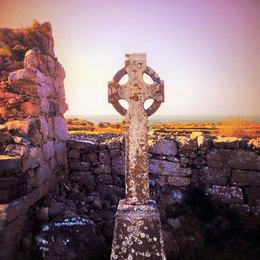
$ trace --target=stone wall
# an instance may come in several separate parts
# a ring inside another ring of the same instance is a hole
[[[13,259],[21,237],[25,235],[27,231],[33,228],[27,224],[31,222],[31,213],[36,202],[45,195],[53,184],[67,172],[67,165],[66,149],[67,129],[63,115],[67,108],[65,98],[63,81],[66,75],[63,68],[55,56],[51,25],[47,23],[40,24],[34,21],[31,27],[20,29],[0,29],[0,238],[0,259]]]
[[[172,136],[153,133],[149,140],[150,166],[150,192],[151,198],[157,201],[161,217],[166,246],[166,252],[169,258],[173,257],[182,250],[187,254],[186,246],[196,253],[198,241],[207,240],[210,235],[205,235],[213,228],[217,239],[219,235],[228,231],[218,230],[225,225],[229,231],[238,218],[245,218],[253,223],[260,215],[260,139],[247,140],[243,139],[205,136],[201,133],[193,133],[189,136]],[[69,169],[69,185],[71,189],[67,196],[69,202],[69,208],[75,211],[78,215],[88,217],[96,223],[108,243],[111,243],[113,231],[113,219],[119,200],[124,198],[124,140],[121,136],[114,138],[99,138],[89,137],[84,140],[71,139],[67,142]],[[201,236],[197,230],[201,225]],[[233,214],[234,218],[225,219]],[[233,234],[237,234],[235,231],[231,229]],[[216,226],[216,221],[220,221]],[[192,241],[192,237],[196,242]]]

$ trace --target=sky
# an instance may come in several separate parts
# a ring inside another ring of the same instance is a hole
[[[40,22],[48,21],[52,24],[56,56],[65,68],[66,74],[65,84],[66,98],[69,108],[67,115],[110,114],[118,114],[107,100],[107,82],[112,79],[113,75],[124,66],[125,53],[145,52],[147,56],[147,64],[156,71],[165,83],[165,101],[155,115],[192,115],[201,116],[205,115],[234,116],[260,115],[260,0],[136,0],[36,0],[0,0],[0,27],[16,28],[29,25],[34,18]]]

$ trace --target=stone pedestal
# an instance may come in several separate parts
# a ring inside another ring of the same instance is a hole
[[[132,260],[139,259],[137,260],[146,259],[166,259],[164,251],[162,234],[161,229],[161,224],[158,210],[155,201],[149,200],[148,205],[133,205],[127,204],[126,200],[121,200],[119,203],[116,215],[114,233],[114,237],[112,247],[111,260]]]

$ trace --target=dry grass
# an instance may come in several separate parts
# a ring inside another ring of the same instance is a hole
[[[239,118],[232,118],[232,119],[224,121],[220,123],[220,129],[218,133],[221,135],[225,136],[244,137],[255,137],[260,136],[260,124],[256,122],[252,122],[243,120]]]
[[[230,136],[251,138],[260,137],[260,123],[254,122],[245,121],[241,119],[232,119],[219,122],[180,122],[150,123],[149,126],[150,129],[155,131],[169,133],[185,133],[189,134],[195,131],[200,131],[210,135],[217,135]],[[124,122],[101,122],[97,124],[94,124],[86,120],[78,119],[67,119],[69,134],[80,133],[96,134],[103,133],[125,133],[125,126]]]

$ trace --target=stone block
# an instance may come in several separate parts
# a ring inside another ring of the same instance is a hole
[[[36,96],[38,95],[38,91],[36,81],[36,74],[37,70],[35,69],[22,69],[9,73],[8,80],[9,84],[8,91],[15,93],[28,94],[26,95],[32,96]]]
[[[125,161],[124,156],[119,156],[117,157],[112,159],[112,171],[114,174],[123,175],[124,177],[125,173]]]
[[[69,148],[80,149],[87,151],[94,150],[98,147],[98,143],[96,141],[88,140],[79,140],[69,139],[68,138],[67,145]]]
[[[176,145],[174,141],[164,140],[160,140],[155,142],[151,141],[148,142],[149,148],[149,152],[155,154],[164,155],[168,156],[173,155],[173,156],[177,154],[177,149]]]
[[[12,132],[16,132],[22,135],[23,136],[27,136],[30,129],[31,120],[27,119],[23,120],[9,120],[9,121],[5,123],[6,128],[7,126],[8,131]]]
[[[111,167],[108,165],[98,165],[98,166],[94,168],[94,173],[97,174],[110,174],[111,172]]]
[[[44,142],[47,141],[50,136],[50,127],[45,117],[43,116],[39,116],[40,124],[40,131],[42,135],[42,137]]]
[[[43,160],[42,148],[38,147],[33,147],[29,148],[29,153],[27,157],[22,158],[22,171],[24,172],[29,169],[35,168],[37,167],[39,162]]]
[[[70,162],[69,166],[71,170],[87,171],[90,169],[90,165],[89,162]]]
[[[249,140],[248,144],[254,149],[256,150],[260,150],[260,138],[255,138],[250,140]]]
[[[191,179],[187,177],[173,176],[169,176],[168,179],[168,183],[171,185],[176,187],[187,186],[191,183]]]
[[[51,168],[49,164],[45,162],[41,162],[39,166],[36,170],[36,172],[34,180],[33,187],[38,187],[40,186],[48,180],[52,174],[52,172]]]
[[[68,158],[79,159],[80,159],[80,151],[77,149],[72,149],[68,151]]]
[[[199,138],[197,137],[204,136],[204,133],[199,131],[195,131],[190,134],[190,139],[192,140],[196,140]]]
[[[193,151],[196,151],[197,149],[197,142],[194,140],[189,139],[188,137],[182,136],[178,136],[179,137],[176,137],[177,148],[178,147],[180,153],[189,153]]]
[[[98,160],[97,154],[94,152],[89,152],[81,155],[82,161],[87,161],[92,163],[92,165],[98,165],[100,164]]]
[[[217,148],[223,148],[234,149],[238,149],[239,147],[239,143],[240,139],[235,137],[217,137],[217,138],[213,140],[213,145]]]
[[[260,169],[260,155],[257,154],[253,151],[238,150],[218,149],[212,149],[208,155],[207,156],[207,160],[208,166],[212,167],[221,168],[230,167],[236,169],[246,170],[259,171]]]
[[[63,141],[67,139],[68,137],[68,131],[65,119],[62,117],[54,117],[54,131],[55,137],[59,140],[63,140]]]
[[[5,148],[5,152],[10,155],[19,156],[27,156],[29,151],[29,147],[25,144],[24,143],[22,144],[8,144]]]
[[[111,184],[113,183],[113,179],[111,175],[105,174],[100,174],[102,175],[98,175],[97,178],[97,183],[102,184],[107,184],[105,185]]]
[[[64,142],[56,142],[55,145],[55,152],[58,164],[64,166],[68,165],[67,164],[67,152],[66,143]]]
[[[207,148],[208,144],[208,141],[206,137],[204,136],[198,136],[197,141],[198,148]]]
[[[2,172],[3,173],[16,173],[20,171],[21,169],[21,157],[17,156],[12,156],[0,155],[0,176]]]
[[[161,229],[160,216],[157,208],[155,202],[150,201],[148,205],[128,205],[125,200],[119,202],[118,209],[116,215],[114,235],[111,256],[111,260],[118,259],[159,259],[166,260],[163,244],[163,239]]]
[[[110,165],[111,161],[110,156],[108,151],[103,151],[99,153],[99,161],[102,163],[100,164],[106,165]]]
[[[231,174],[231,170],[227,168],[216,168],[208,167],[204,167],[200,170],[199,171],[200,181],[203,183],[221,185],[226,185]]]
[[[162,175],[166,175],[177,174],[181,172],[180,164],[163,160],[154,159],[150,159],[149,170],[150,173],[155,174]]]
[[[109,150],[115,149],[119,149],[120,147],[120,141],[116,139],[112,139],[108,141],[107,146]]]
[[[27,115],[34,117],[38,117],[40,112],[40,105],[38,104],[33,103],[29,102],[25,102],[21,104],[21,110]]]
[[[97,187],[97,191],[102,199],[106,199],[110,200],[113,196],[115,196],[119,198],[123,198],[125,193],[123,188],[113,185],[107,185],[99,184]]]
[[[43,158],[44,160],[48,160],[50,158],[54,156],[55,143],[53,141],[49,141],[47,142],[44,144],[43,144],[42,148]]]
[[[41,96],[40,105],[40,111],[46,114],[49,114],[50,110],[50,106],[49,101],[46,97]]]
[[[120,154],[120,149],[118,148],[119,149],[114,149],[110,150],[110,155],[112,159],[118,157]]]
[[[233,185],[242,186],[260,186],[260,172],[252,171],[232,170],[232,177],[231,181]]]
[[[94,191],[95,187],[95,178],[93,174],[89,171],[72,171],[70,174],[69,179],[74,182],[81,186],[83,186],[81,185],[87,186],[88,190],[93,191]]]
[[[231,187],[214,185],[213,184],[212,188],[208,188],[207,191],[213,198],[214,199],[219,200],[224,203],[233,204],[243,204],[244,202],[243,194],[242,189],[241,189],[237,187]]]

